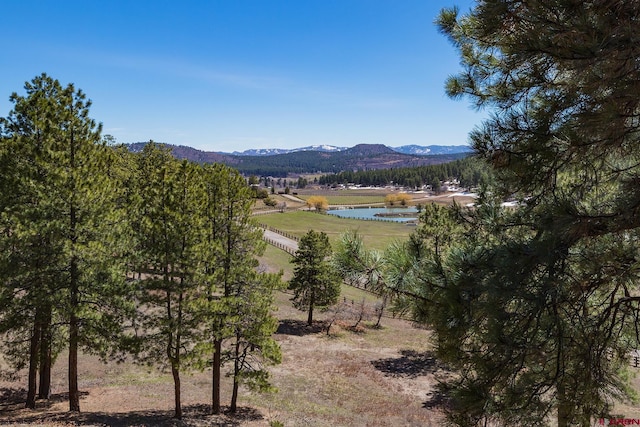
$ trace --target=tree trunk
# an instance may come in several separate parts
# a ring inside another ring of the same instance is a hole
[[[312,293],[309,303],[308,319],[307,320],[308,326],[312,326],[313,318],[313,312],[315,300],[315,295]]]
[[[237,407],[237,402],[239,383],[239,378],[240,369],[239,356],[240,342],[238,337],[236,337],[235,351],[234,364],[233,387],[231,400],[230,407],[230,413],[236,413]]]
[[[353,327],[354,329],[358,327],[360,322],[363,320],[365,312],[365,302],[364,297],[360,305],[358,316],[358,318],[356,322]]]
[[[77,314],[78,303],[77,262],[74,257],[71,262],[71,266],[70,302],[69,341],[68,375],[69,389],[69,410],[73,412],[80,412],[78,381],[78,353],[79,331],[79,320]]]
[[[181,340],[182,316],[183,293],[180,292],[178,300],[177,328],[176,332],[173,358],[170,353],[169,355],[171,361],[173,380],[174,378],[174,391],[175,409],[174,418],[178,419],[182,419],[181,398],[180,365]],[[183,282],[181,278],[181,287]],[[171,351],[171,347],[169,347],[169,351]]]
[[[28,379],[28,392],[25,407],[31,409],[35,409],[36,403],[36,387],[39,349],[41,332],[39,322],[35,318],[30,342],[30,353]]]
[[[307,323],[308,323],[308,326],[312,326],[313,318],[313,305],[310,305],[309,307]]]
[[[40,362],[39,363],[40,369],[39,388],[38,397],[41,399],[50,399],[51,370],[52,364],[52,328],[51,324],[52,308],[48,304],[41,328]]]
[[[50,342],[44,341],[41,349],[40,366],[40,378],[39,385],[38,398],[43,399],[49,399],[51,395],[51,372],[52,358]]]
[[[212,377],[212,414],[220,414],[220,389],[221,377],[220,379],[221,371],[221,352],[222,340],[215,339],[214,342],[214,352],[213,356]]]
[[[178,419],[182,419],[181,398],[181,385],[180,381],[179,368],[176,363],[172,360],[172,372],[174,383],[174,393],[175,407],[174,418]]]
[[[77,315],[79,303],[79,282],[78,261],[76,253],[77,235],[77,227],[78,221],[76,215],[76,184],[74,175],[76,170],[75,153],[76,148],[73,127],[70,133],[70,140],[69,163],[71,171],[71,180],[70,189],[71,195],[69,217],[69,237],[71,245],[71,250],[69,288],[69,347],[68,370],[69,394],[69,407],[72,412],[80,412],[78,382],[78,353],[79,331],[79,320]]]
[[[375,328],[379,328],[380,326],[382,316],[386,307],[388,295],[385,293],[382,300],[379,310],[377,314],[377,321],[375,325]]]
[[[68,370],[69,394],[69,410],[73,412],[79,412],[80,410],[79,400],[78,377],[78,319],[75,313],[70,316],[69,347]]]
[[[237,410],[237,401],[239,384],[237,379],[234,378],[232,394],[231,401],[230,412],[235,414]]]

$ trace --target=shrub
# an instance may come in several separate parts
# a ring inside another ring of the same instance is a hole
[[[328,209],[328,201],[325,197],[321,196],[312,196],[307,199],[306,203],[309,208],[309,210],[312,206],[317,211],[323,211]]]

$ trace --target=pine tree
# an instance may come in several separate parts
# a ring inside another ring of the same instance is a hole
[[[423,284],[432,301],[429,319],[437,334],[439,356],[459,373],[449,385],[450,398],[449,419],[460,425],[478,425],[489,420],[512,424],[543,425],[553,412],[560,427],[571,424],[590,425],[591,417],[606,417],[613,402],[630,396],[625,371],[630,351],[640,344],[636,326],[640,313],[638,290],[638,239],[640,203],[638,133],[639,72],[636,62],[640,52],[637,42],[640,5],[637,1],[615,2],[538,1],[534,2],[483,0],[466,16],[459,17],[456,9],[442,11],[438,25],[460,51],[463,72],[447,81],[447,92],[454,97],[469,96],[477,107],[490,107],[494,114],[470,136],[476,152],[493,166],[497,179],[491,195],[519,199],[519,208],[507,211],[488,198],[479,200],[477,211],[468,214],[469,234],[438,258],[439,268],[425,266]]]
[[[136,230],[140,235],[137,253],[138,270],[141,274],[141,291],[139,295],[139,326],[142,331],[140,350],[137,355],[142,361],[169,365],[174,383],[174,417],[180,419],[182,415],[181,394],[181,371],[198,364],[202,356],[197,344],[204,339],[202,332],[202,321],[196,304],[200,297],[198,277],[202,223],[202,205],[203,195],[199,167],[186,161],[177,162],[169,152],[148,143],[138,159],[136,204],[132,208]]]
[[[14,292],[19,287],[21,298],[12,301],[5,312],[5,326],[10,334],[19,333],[27,323],[33,325],[30,331],[28,406],[35,405],[36,367],[40,367],[40,397],[48,397],[51,364],[59,349],[55,344],[56,333],[51,326],[63,323],[67,326],[69,355],[68,366],[70,411],[80,411],[77,372],[78,350],[82,346],[105,357],[113,339],[121,329],[122,318],[128,306],[123,281],[123,271],[116,244],[119,219],[116,211],[110,209],[113,201],[113,184],[102,171],[109,152],[100,142],[100,127],[88,115],[91,104],[82,92],[71,85],[64,87],[57,81],[44,74],[25,84],[26,96],[12,95],[11,100],[15,106],[3,123],[5,133],[3,152],[10,153],[13,170],[3,169],[3,192],[13,192],[13,196],[3,198],[4,245],[7,249],[8,263],[3,265],[3,287]],[[31,317],[30,321],[17,324],[14,308]],[[102,301],[99,310],[94,305],[94,301]]]
[[[275,390],[269,381],[270,377],[267,366],[281,363],[281,352],[278,344],[273,337],[278,325],[278,320],[272,314],[274,299],[273,292],[281,287],[280,275],[262,273],[254,270],[252,274],[248,274],[243,281],[237,282],[234,288],[232,297],[226,300],[232,314],[228,319],[228,323],[233,332],[231,348],[226,357],[234,363],[231,375],[233,379],[233,385],[230,409],[232,413],[236,413],[239,388],[240,384],[244,384],[252,390],[264,392]]]
[[[313,322],[313,312],[316,307],[326,307],[336,303],[340,293],[340,280],[329,259],[332,251],[327,235],[323,232],[317,232],[310,230],[300,239],[299,248],[291,261],[295,265],[293,276],[289,283],[289,287],[294,293],[292,300],[297,309],[308,311],[307,323],[310,327]]]
[[[26,84],[27,97],[14,94],[10,98],[16,107],[3,122],[6,135],[2,142],[2,177],[3,261],[3,292],[5,296],[2,327],[8,338],[5,354],[10,357],[16,369],[22,368],[27,360],[29,365],[27,407],[35,407],[38,365],[45,368],[50,365],[50,360],[39,360],[39,354],[48,353],[51,344],[42,339],[49,336],[51,325],[50,312],[57,295],[55,282],[51,280],[50,266],[60,252],[60,237],[53,234],[48,222],[53,215],[47,193],[52,184],[47,180],[48,170],[52,165],[48,156],[53,131],[59,122],[59,107],[56,103],[62,89],[59,83],[43,75]],[[41,379],[48,383],[48,375],[43,375]],[[41,391],[48,396],[45,383]],[[20,344],[29,342],[29,349]]]
[[[208,331],[213,349],[212,362],[212,411],[215,415],[220,412],[220,390],[223,342],[238,335],[232,325],[237,316],[235,305],[239,303],[237,292],[255,279],[255,270],[258,265],[256,257],[263,251],[262,233],[251,218],[253,199],[251,190],[238,172],[223,165],[215,164],[204,168],[205,202],[205,212],[204,217],[205,229],[203,267],[203,281],[207,288],[208,302],[206,310],[209,321]]]

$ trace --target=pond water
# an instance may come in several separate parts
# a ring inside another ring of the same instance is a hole
[[[413,207],[408,207],[406,208],[367,208],[339,209],[329,210],[327,214],[335,215],[344,218],[371,220],[385,220],[401,222],[405,222],[416,219],[418,216],[417,208]],[[416,214],[409,217],[398,217],[374,216],[378,213],[387,214],[404,214],[411,213]]]

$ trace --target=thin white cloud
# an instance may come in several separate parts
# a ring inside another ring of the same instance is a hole
[[[363,95],[352,90],[343,90],[318,84],[298,81],[287,76],[245,73],[223,70],[223,65],[217,68],[194,63],[175,57],[157,57],[141,55],[131,55],[107,52],[70,50],[66,49],[55,49],[58,55],[62,53],[71,59],[85,62],[91,62],[101,67],[117,68],[127,70],[131,70],[149,73],[164,74],[191,80],[195,80],[210,84],[272,92],[280,96],[332,104],[334,103],[353,108],[383,110],[406,108],[408,104],[407,100],[367,94]]]
[[[156,57],[145,55],[124,54],[101,51],[94,51],[55,47],[51,47],[46,50],[55,53],[57,57],[63,55],[69,59],[84,63],[89,62],[104,68],[113,68],[159,74],[166,74],[176,77],[194,79],[205,82],[254,89],[269,89],[281,87],[285,82],[280,78],[271,76],[246,74],[219,70],[185,61],[177,57]]]

